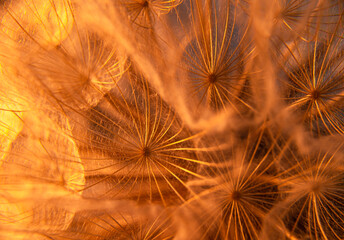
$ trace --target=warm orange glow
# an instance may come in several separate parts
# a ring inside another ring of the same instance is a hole
[[[19,240],[218,240],[327,240],[344,239],[344,19],[344,4],[342,0],[4,0],[0,5],[0,239]]]

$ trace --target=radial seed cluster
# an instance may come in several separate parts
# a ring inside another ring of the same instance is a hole
[[[0,4],[0,239],[19,240],[234,240],[344,240],[344,4],[342,0],[2,0]]]

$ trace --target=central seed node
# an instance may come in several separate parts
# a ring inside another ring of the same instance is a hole
[[[318,182],[314,182],[313,184],[312,182],[311,191],[315,193],[319,193],[321,191],[322,187],[320,183]]]
[[[312,99],[315,100],[319,99],[320,97],[320,92],[318,90],[314,89],[311,93],[312,94],[310,94]]]
[[[231,193],[231,197],[233,201],[238,201],[242,198],[242,194],[238,191],[236,190]]]
[[[211,73],[208,77],[209,84],[210,83],[215,83],[217,79],[216,75],[213,73]]]
[[[145,157],[149,157],[151,155],[151,151],[149,147],[145,146],[147,147],[143,147],[142,151],[142,155]]]
[[[148,7],[149,3],[147,0],[142,3],[142,7],[144,8]]]

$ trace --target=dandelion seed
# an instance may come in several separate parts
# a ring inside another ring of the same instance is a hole
[[[161,15],[166,14],[171,11],[174,7],[178,6],[183,0],[130,0],[122,1],[124,0],[119,0],[121,4],[125,7],[128,13],[130,20],[134,23],[141,27],[146,28],[152,28],[157,18]]]
[[[328,134],[343,133],[343,123],[341,119],[342,113],[342,99],[343,58],[341,51],[343,46],[341,39],[338,38],[332,34],[325,42],[319,40],[309,43],[299,43],[296,47],[295,51],[288,47],[291,55],[287,66],[285,70],[289,80],[284,82],[288,96],[286,98],[291,108],[303,113],[303,122],[307,124],[307,128],[313,132],[316,136]]]
[[[61,43],[59,48],[48,52],[44,51],[36,54],[28,59],[28,68],[31,72],[33,76],[47,93],[52,95],[63,103],[75,108],[87,108],[96,104],[105,93],[115,86],[115,82],[122,72],[120,61],[116,54],[116,50],[111,47],[105,45],[97,35],[87,32],[79,31],[70,34],[69,39]]]
[[[71,226],[73,227],[69,230],[59,234],[51,234],[48,236],[56,240],[69,239],[101,240],[123,240],[127,239],[136,240],[172,239],[174,235],[174,229],[171,220],[169,208],[161,211],[162,212],[155,213],[151,210],[157,206],[148,206],[149,208],[144,211],[135,212],[124,209],[118,212],[98,211],[91,211],[81,212],[76,215]]]
[[[166,204],[174,204],[185,200],[187,191],[186,180],[192,177],[201,177],[196,173],[197,165],[202,164],[207,164],[197,159],[195,153],[197,149],[192,143],[200,134],[191,135],[178,116],[154,91],[146,80],[141,76],[129,72],[126,77],[119,82],[116,90],[106,95],[100,104],[84,115],[88,123],[86,140],[81,140],[84,150],[80,153],[84,153],[84,164],[86,168],[88,183],[86,187],[89,196],[97,197],[134,199],[140,201],[156,201]]]
[[[268,173],[273,171],[272,163],[270,159],[271,155],[271,148],[263,156],[259,156],[259,152],[258,147],[262,136],[260,133],[258,144],[251,149],[250,143],[252,139],[248,140],[246,148],[233,154],[233,159],[226,161],[221,161],[218,168],[210,170],[209,179],[205,180],[199,180],[197,185],[203,186],[197,195],[189,201],[191,206],[194,204],[202,211],[194,210],[197,213],[196,218],[199,222],[199,229],[195,230],[201,232],[201,239],[259,239],[259,235],[264,217],[274,205],[277,200],[279,195],[274,175]],[[199,202],[198,205],[192,201]],[[259,157],[259,160],[255,159]]]
[[[199,106],[205,105],[216,111],[223,109],[227,107],[231,107],[239,113],[242,111],[240,106],[252,109],[251,103],[248,102],[250,95],[245,87],[248,75],[245,71],[245,65],[250,57],[253,55],[253,49],[250,43],[247,43],[246,36],[248,27],[244,26],[242,33],[239,29],[239,25],[236,6],[229,4],[219,5],[214,1],[209,1],[204,9],[200,0],[190,1],[191,20],[193,37],[185,51],[184,59],[190,79],[190,94],[196,101]]]
[[[8,0],[0,3],[0,229],[0,238],[20,240],[32,239],[43,240],[186,239],[250,240],[261,239],[344,239],[343,172],[342,152],[344,127],[343,112],[343,0],[105,0]]]
[[[294,153],[289,161],[290,163],[295,162],[291,166],[290,170],[286,169],[281,186],[281,190],[285,189],[287,196],[285,200],[281,203],[276,205],[276,212],[283,220],[289,234],[297,238],[324,239],[342,239],[344,235],[343,222],[344,217],[343,212],[344,207],[343,203],[343,175],[342,162],[338,159],[339,154],[335,152],[320,152],[316,154],[308,154],[304,156]]]
[[[59,198],[77,196],[82,190],[84,186],[84,177],[83,168],[80,161],[76,147],[72,140],[67,136],[68,124],[60,119],[58,124],[52,120],[54,117],[49,118],[45,115],[40,115],[40,122],[37,118],[39,114],[30,118],[26,113],[23,130],[12,144],[7,156],[3,161],[0,178],[1,180],[0,191],[2,203],[0,210],[2,224],[23,232],[23,235],[26,230],[43,232],[56,231],[60,231],[66,229],[72,220],[74,213],[65,210],[61,207],[55,206],[50,202]],[[44,124],[50,124],[51,129],[46,128]]]
[[[2,49],[1,55],[6,66],[7,72],[18,88],[31,89],[32,95],[43,94],[40,98],[48,98],[50,102],[58,101],[60,105],[67,105],[74,108],[86,108],[96,104],[103,95],[113,87],[117,78],[122,72],[120,59],[115,48],[104,43],[100,37],[84,28],[78,21],[74,6],[70,1],[61,0],[55,2],[33,1],[23,1],[24,9],[22,15],[31,20],[22,20],[20,14],[14,14],[12,8],[6,8],[7,15],[3,18],[4,44],[7,48]],[[29,32],[30,24],[36,25],[34,33]],[[17,34],[25,36],[23,42],[18,38]],[[15,54],[11,55],[7,52],[12,50]]]

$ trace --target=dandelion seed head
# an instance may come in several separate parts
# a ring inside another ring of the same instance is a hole
[[[343,154],[344,112],[343,5],[341,0],[256,0],[48,0],[12,0],[1,3],[0,50],[1,73],[0,89],[0,239],[82,239],[86,240],[129,239],[227,240],[324,239],[344,239],[344,175]]]
[[[304,123],[314,136],[328,135],[332,135],[336,133],[342,134],[342,122],[339,118],[342,114],[341,108],[342,104],[340,98],[342,90],[342,72],[338,71],[343,62],[343,57],[340,52],[342,48],[341,40],[333,35],[325,40],[316,39],[315,41],[306,44],[303,42],[295,41],[291,46],[286,45],[289,53],[288,62],[284,68],[288,80],[283,82],[288,88],[288,97],[286,97],[290,109],[303,115],[303,119]]]

